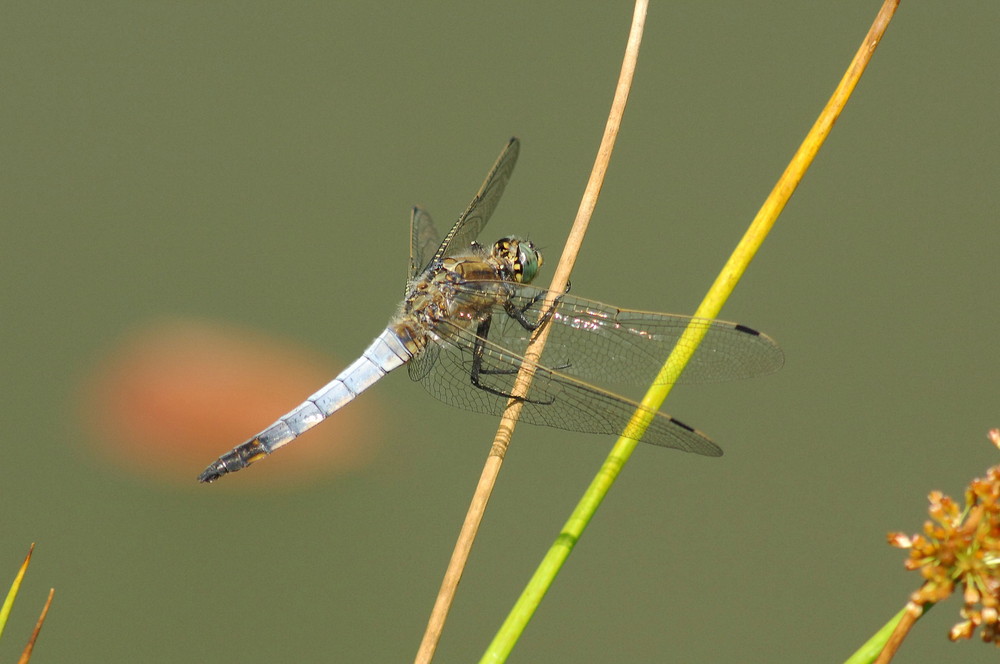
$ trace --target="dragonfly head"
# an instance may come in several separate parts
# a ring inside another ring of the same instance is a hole
[[[495,243],[492,250],[492,254],[517,283],[529,284],[537,274],[538,270],[543,263],[542,255],[531,242],[525,239],[512,236],[502,238]]]

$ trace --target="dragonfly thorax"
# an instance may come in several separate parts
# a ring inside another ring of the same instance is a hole
[[[542,255],[530,241],[514,236],[499,239],[493,246],[491,252],[491,258],[496,262],[509,278],[519,283],[529,284],[534,278],[543,263]]]

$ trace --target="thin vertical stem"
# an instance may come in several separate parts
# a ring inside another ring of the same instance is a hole
[[[514,398],[509,403],[500,423],[458,538],[415,660],[416,664],[427,664],[433,657],[484,512],[494,486],[522,406],[522,400]],[[648,4],[647,0],[637,0],[615,95],[595,162],[572,228],[553,278],[545,307],[552,306],[555,293],[564,293],[574,263],[599,196],[627,102],[638,57]],[[518,375],[512,391],[513,396],[527,394],[533,375],[533,369],[541,354],[548,332],[546,325],[526,349],[524,366]]]

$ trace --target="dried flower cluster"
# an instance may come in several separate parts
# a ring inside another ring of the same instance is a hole
[[[902,533],[889,533],[889,541],[893,546],[911,549],[905,565],[908,569],[920,571],[926,581],[910,598],[918,606],[939,602],[947,597],[958,587],[962,588],[964,603],[960,613],[963,620],[952,628],[949,637],[953,640],[971,637],[980,626],[982,640],[1000,646],[1000,465],[988,470],[986,477],[973,480],[965,493],[965,507],[961,509],[951,498],[936,490],[929,494],[931,520],[925,522],[923,534],[908,536]],[[990,439],[1000,448],[1000,429],[990,431]]]

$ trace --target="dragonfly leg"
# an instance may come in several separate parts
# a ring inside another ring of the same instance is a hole
[[[551,318],[557,305],[561,299],[562,295],[555,298],[551,306],[540,315],[537,320],[533,321],[529,320],[525,313],[537,303],[544,298],[545,292],[541,291],[535,295],[522,307],[517,307],[509,300],[505,301],[503,305],[506,313],[528,331],[535,332],[546,324]],[[570,286],[568,282],[565,292],[569,292]]]
[[[485,347],[485,340],[487,339],[491,323],[492,317],[487,317],[478,324],[476,341],[473,350],[473,361],[470,376],[472,385],[479,389],[504,398],[517,398],[526,403],[544,405],[553,403],[553,399],[545,401],[534,400],[523,397],[515,397],[510,393],[498,390],[481,382],[480,377],[486,375],[512,375],[518,372],[514,368],[501,370],[487,369],[482,366]]]
[[[533,333],[545,326],[551,319],[557,306],[562,298],[562,295],[556,297],[550,307],[540,315],[537,321],[531,321],[524,315],[526,311],[532,307],[540,300],[544,298],[545,292],[540,292],[533,296],[527,304],[519,308],[512,304],[509,300],[504,303],[505,312],[525,329]],[[569,363],[553,367],[552,368],[560,371],[568,369],[571,365]],[[568,281],[563,295],[569,292],[571,285]]]

